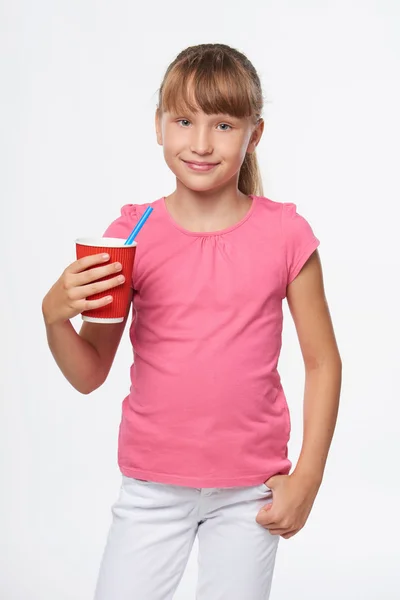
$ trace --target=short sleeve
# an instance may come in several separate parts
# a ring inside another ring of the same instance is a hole
[[[297,213],[296,205],[292,203],[284,203],[282,211],[282,228],[286,253],[287,281],[287,286],[295,279],[310,256],[316,250],[320,243],[314,234],[310,225],[306,219]]]
[[[132,204],[126,204],[121,209],[121,215],[108,226],[103,235],[103,237],[119,238],[126,239],[130,234],[132,230],[135,226],[138,220],[137,210],[137,206]]]

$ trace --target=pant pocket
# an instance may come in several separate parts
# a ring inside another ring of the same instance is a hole
[[[270,488],[263,482],[260,486],[263,491],[267,493],[271,493],[272,492],[271,488]]]

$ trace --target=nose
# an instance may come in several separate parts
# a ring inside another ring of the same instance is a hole
[[[197,128],[193,127],[192,131],[192,135],[190,143],[190,150],[194,153],[201,155],[206,155],[212,153],[213,149],[211,141],[210,134],[207,127],[199,127]]]

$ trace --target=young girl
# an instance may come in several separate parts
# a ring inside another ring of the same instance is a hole
[[[249,60],[238,51],[222,44],[205,44],[183,50],[167,70],[160,89],[155,129],[167,164],[177,178],[175,192],[152,203],[153,212],[140,233],[132,279],[133,316],[130,332],[134,355],[130,392],[123,402],[118,455],[122,484],[98,579],[95,600],[171,600],[183,574],[196,535],[199,546],[198,600],[265,600],[269,597],[279,537],[290,538],[305,525],[320,485],[336,421],[341,377],[341,362],[325,298],[317,238],[294,204],[273,201],[263,196],[255,152],[263,132],[262,92],[258,75]],[[104,305],[110,300],[87,301],[86,296],[121,285],[120,276],[101,282],[96,281],[121,269],[96,255],[79,260],[68,267],[43,300],[43,311],[50,349],[66,378],[82,393],[90,393],[106,381],[126,323],[106,325],[85,322],[77,335],[69,320],[86,309]],[[304,436],[300,457],[292,474],[287,449],[291,420],[277,367],[281,347],[282,301],[286,297],[293,317],[305,363]],[[121,215],[108,227],[104,236],[126,238],[149,204],[133,204],[122,207]]]

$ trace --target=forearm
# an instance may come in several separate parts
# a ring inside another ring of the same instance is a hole
[[[62,373],[75,389],[84,394],[88,394],[101,385],[103,381],[102,376],[101,361],[96,349],[86,340],[80,337],[69,320],[62,323],[51,324],[47,323],[45,318],[47,338],[49,347],[56,362]]]
[[[304,399],[303,440],[301,451],[294,473],[307,479],[311,485],[319,486],[322,481],[324,471],[337,420],[341,385],[341,360],[336,356],[321,365],[311,368],[306,368]]]

